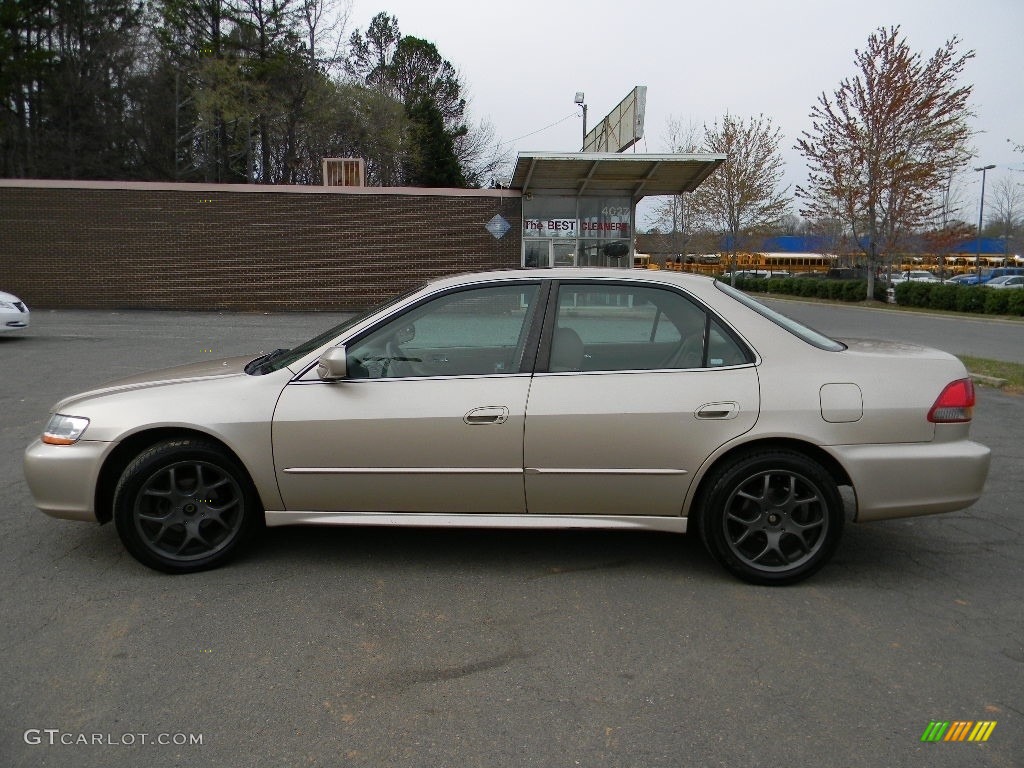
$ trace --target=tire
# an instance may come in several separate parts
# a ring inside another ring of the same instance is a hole
[[[749,454],[736,458],[713,473],[698,517],[698,525],[704,545],[715,559],[734,575],[747,582],[765,585],[783,585],[795,583],[812,575],[832,557],[840,540],[845,519],[843,502],[835,482],[826,470],[803,454],[785,450],[776,450]]]
[[[169,573],[189,573],[215,568],[229,561],[239,550],[262,521],[262,513],[257,494],[247,473],[239,463],[218,446],[199,440],[181,439],[159,443],[144,451],[126,467],[116,486],[113,503],[113,516],[119,536],[131,555],[150,568]]]

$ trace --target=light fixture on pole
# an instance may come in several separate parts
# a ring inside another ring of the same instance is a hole
[[[995,164],[991,164],[982,167],[974,168],[974,170],[982,173],[982,181],[979,210],[979,217],[976,242],[976,254],[975,267],[979,276],[980,282],[980,257],[981,235],[983,223],[984,197],[986,175],[987,171],[995,168]]]
[[[584,151],[586,146],[587,126],[587,106],[585,102],[585,96],[584,92],[576,92],[574,102],[578,105],[582,107],[583,119],[583,141],[582,148]]]

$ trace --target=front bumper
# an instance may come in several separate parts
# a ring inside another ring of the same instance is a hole
[[[29,327],[30,323],[30,314],[27,312],[20,312],[8,309],[4,309],[0,311],[0,332],[19,330]]]
[[[95,490],[103,459],[115,444],[107,442],[82,440],[70,446],[53,446],[36,439],[25,451],[23,466],[28,485],[37,507],[46,514],[58,518],[96,522],[95,501]]]
[[[870,445],[833,446],[828,449],[849,473],[857,498],[857,522],[942,513],[967,508],[981,496],[988,473],[991,451],[986,446],[967,440],[956,440],[948,442]]]

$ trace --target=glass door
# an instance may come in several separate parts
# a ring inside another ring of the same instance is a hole
[[[523,244],[523,268],[545,268],[550,267],[551,263],[550,258],[550,240],[544,239],[524,239]]]
[[[577,241],[561,239],[528,239],[523,241],[523,267],[530,268],[573,267],[577,266]]]
[[[576,267],[576,240],[566,241],[551,240],[551,265],[554,267]]]

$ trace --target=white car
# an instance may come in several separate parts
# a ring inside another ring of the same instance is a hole
[[[911,271],[906,271],[896,274],[891,277],[890,282],[894,284],[910,281],[929,282],[941,282],[937,277],[930,272],[925,270],[915,270]]]
[[[29,326],[30,316],[29,310],[25,303],[16,296],[12,294],[0,291],[0,332],[24,329]]]
[[[1009,289],[1019,289],[1024,288],[1024,276],[1020,275],[1004,275],[1006,276],[997,277],[983,284],[986,288]]]

